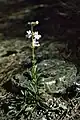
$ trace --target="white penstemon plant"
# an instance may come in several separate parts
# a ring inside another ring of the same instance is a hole
[[[37,21],[35,22],[29,22],[27,23],[31,26],[31,30],[27,31],[26,30],[27,34],[26,37],[30,39],[31,37],[32,41],[32,45],[31,43],[32,51],[32,76],[33,82],[36,82],[37,78],[37,68],[35,54],[35,47],[39,47],[40,46],[39,41],[39,40],[41,37],[42,36],[38,34],[38,31],[34,32],[33,30],[34,26],[38,25],[40,23]]]

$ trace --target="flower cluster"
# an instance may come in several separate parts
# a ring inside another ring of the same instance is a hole
[[[32,38],[32,45],[33,47],[37,47],[40,46],[39,41],[38,41],[41,37],[42,36],[38,34],[38,31],[34,32],[30,30],[25,32],[27,32],[26,38],[27,37],[28,38]],[[34,22],[29,23],[31,22],[27,23],[30,24],[32,26],[36,25],[40,22],[37,21],[35,22]]]
[[[34,26],[39,24],[39,21],[35,21],[37,22],[28,22],[29,25],[33,25]]]
[[[39,40],[41,37],[42,36],[38,34],[38,30],[37,32],[33,32],[33,34],[32,33],[30,29],[28,32],[27,30],[27,35],[26,36],[27,38],[31,38],[32,36],[33,35],[33,46],[36,47],[40,46],[39,41],[36,40]]]

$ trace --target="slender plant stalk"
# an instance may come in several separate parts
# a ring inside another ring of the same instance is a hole
[[[31,25],[31,30],[27,31],[27,35],[26,36],[27,38],[31,38],[32,40],[32,45],[31,43],[32,51],[32,72],[31,70],[32,78],[32,83],[34,86],[34,88],[37,94],[38,90],[37,82],[38,84],[37,79],[37,67],[36,60],[35,51],[35,47],[39,47],[40,45],[38,41],[41,37],[41,35],[39,35],[37,31],[35,33],[33,29],[35,25],[36,26],[39,22],[37,21],[35,22],[28,22],[29,25]],[[37,97],[36,96],[36,98],[37,98]]]
[[[34,33],[33,28],[33,24],[31,24],[31,28],[32,36],[32,74],[33,82],[36,82],[36,65],[35,52],[34,39]]]

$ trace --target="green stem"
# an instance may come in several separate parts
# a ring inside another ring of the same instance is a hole
[[[33,36],[34,38],[33,26],[32,24],[31,26],[32,38],[32,59],[34,62],[35,57],[34,48],[33,42],[34,42]]]
[[[31,25],[32,38],[32,74],[33,82],[35,82],[36,78],[36,66],[35,63],[36,65],[35,52],[34,39],[34,38],[33,25]]]

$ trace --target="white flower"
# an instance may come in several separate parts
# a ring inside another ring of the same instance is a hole
[[[41,38],[41,35],[38,34],[38,32],[34,32],[34,38],[38,40]]]
[[[32,36],[31,30],[27,31],[26,30],[27,34],[26,37],[29,38],[33,37]]]
[[[29,38],[33,37],[32,38],[32,46],[35,47],[39,47],[40,46],[39,41],[36,40],[39,40],[41,37],[42,36],[37,33],[39,32],[33,32],[30,30],[25,32],[27,32],[27,33],[26,37]]]
[[[35,25],[39,24],[39,21],[35,21],[37,22],[28,22],[29,25]]]
[[[36,39],[33,39],[33,46],[35,47],[39,47],[40,46],[39,41],[36,41]]]
[[[36,21],[36,24],[39,24],[39,21]]]
[[[31,34],[31,30],[30,30],[26,32],[29,34]]]
[[[42,36],[37,33],[39,32],[35,32],[33,33],[34,39],[35,39],[39,40],[41,37]],[[29,38],[33,37],[32,36],[32,34],[31,30],[27,31],[26,30],[27,34],[26,37]]]

